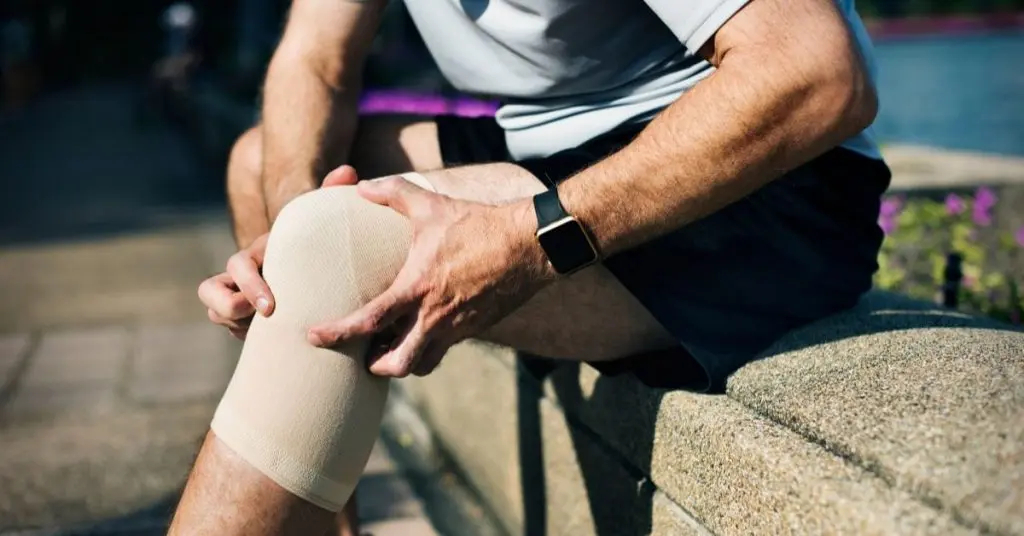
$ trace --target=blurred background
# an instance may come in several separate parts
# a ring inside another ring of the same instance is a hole
[[[255,122],[261,79],[281,31],[287,0],[152,1],[112,0],[0,0],[0,534],[160,534],[214,405],[231,372],[239,345],[208,324],[194,292],[199,281],[220,269],[233,249],[224,208],[223,178],[227,155],[236,136]],[[876,42],[881,110],[875,129],[895,176],[878,222],[888,235],[879,260],[878,286],[1011,322],[1021,323],[1024,253],[1024,0],[859,0],[858,5]],[[439,77],[401,3],[393,1],[367,67],[364,112],[488,112],[494,105],[483,96],[460,96]],[[365,483],[364,518],[377,523],[376,535],[401,525],[400,534],[457,533],[432,511],[433,475],[411,480],[397,467],[402,441],[384,436]]]

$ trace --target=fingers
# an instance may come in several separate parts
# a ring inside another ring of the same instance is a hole
[[[226,273],[222,273],[209,278],[201,283],[198,289],[199,298],[208,309],[220,319],[235,320],[251,316],[255,311],[251,303],[240,293],[236,289],[230,275]],[[222,323],[216,320],[211,316],[211,320]]]
[[[391,350],[386,350],[376,356],[368,366],[371,373],[381,376],[401,378],[413,374],[417,376],[425,376],[431,373],[441,362],[450,346],[435,340],[431,340],[429,334],[423,329],[422,323],[418,322],[408,328]]]
[[[198,292],[200,299],[208,308],[207,313],[210,320],[214,323],[227,328],[232,335],[239,339],[244,340],[252,315],[256,312],[249,302],[236,288],[230,276],[225,273],[221,273],[205,280],[200,286]]]
[[[307,334],[308,341],[315,346],[324,347],[330,347],[355,337],[366,336],[371,336],[378,333],[392,324],[414,306],[414,301],[404,294],[397,291],[393,287],[358,310],[339,320],[320,324],[311,328]]]
[[[441,196],[423,189],[401,177],[396,176],[360,182],[358,186],[360,194],[369,201],[389,207],[411,219],[416,219],[431,213]]]
[[[323,180],[321,187],[327,187],[347,185],[355,185],[358,181],[358,177],[356,171],[352,166],[347,165],[343,165],[328,173]]]
[[[429,340],[420,322],[415,322],[410,326],[399,340],[399,344],[372,363],[369,368],[370,372],[380,376],[401,378],[408,376],[416,368],[421,356],[428,345]]]
[[[228,329],[229,332],[235,337],[240,340],[244,340],[248,331],[250,322],[252,317],[236,320],[226,319],[218,315],[212,310],[208,310],[208,316],[211,321]]]
[[[267,317],[272,313],[274,305],[273,298],[269,288],[260,274],[260,266],[262,262],[262,256],[265,246],[265,238],[261,237],[261,241],[257,241],[250,248],[240,251],[231,257],[227,264],[227,273],[246,300],[262,314]]]
[[[253,316],[251,315],[239,318],[234,318],[224,317],[212,309],[207,310],[209,320],[214,323],[222,326],[231,330],[236,330],[247,331],[251,323]]]
[[[265,234],[254,241],[252,245],[232,256],[227,263],[227,272],[215,275],[202,282],[198,289],[199,298],[208,309],[208,318],[214,323],[225,327],[237,338],[244,339],[252,317],[258,309],[263,315],[269,315],[273,310],[273,298],[260,273],[268,235]]]

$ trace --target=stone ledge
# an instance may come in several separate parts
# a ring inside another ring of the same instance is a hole
[[[589,367],[563,364],[541,382],[516,361],[512,350],[474,342],[454,348],[442,368],[429,377],[401,382],[402,388],[431,426],[436,437],[513,533],[542,526],[551,534],[740,533],[972,534],[981,531],[1024,534],[1020,493],[1024,462],[1019,422],[1024,422],[1024,335],[1005,326],[887,294],[870,294],[857,309],[795,332],[769,352],[770,357],[747,366],[731,378],[727,396],[650,390],[629,377],[602,377]]]
[[[889,484],[934,507],[947,511],[960,522],[986,532],[1024,534],[1024,334],[1010,326],[936,309],[917,311],[891,308],[882,295],[872,295],[860,309],[797,332],[778,343],[772,357],[748,365],[731,378],[728,391],[732,398],[881,477]]]

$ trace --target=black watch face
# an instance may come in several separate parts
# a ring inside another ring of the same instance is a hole
[[[556,272],[563,274],[569,273],[592,262],[596,259],[596,255],[589,242],[581,225],[572,219],[560,225],[546,229],[538,235],[538,239],[548,258]]]

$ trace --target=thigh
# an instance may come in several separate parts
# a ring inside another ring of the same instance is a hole
[[[430,118],[402,115],[375,115],[360,117],[355,139],[349,148],[340,143],[333,143],[328,147],[326,158],[330,164],[351,163],[361,177],[369,178],[395,174],[413,170],[442,168],[441,154],[437,138],[435,122]],[[246,246],[270,229],[262,183],[263,125],[257,125],[243,133],[233,145],[229,159],[227,178],[227,196],[236,238],[240,246]]]
[[[355,168],[360,177],[371,178],[397,174],[410,171],[436,170],[443,167],[441,152],[438,140],[436,122],[430,118],[402,115],[374,115],[360,117],[356,137],[350,150],[348,162]]]

